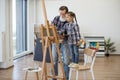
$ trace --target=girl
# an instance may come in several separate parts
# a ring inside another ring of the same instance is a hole
[[[78,26],[76,17],[75,13],[74,13],[70,11],[70,13],[69,11],[66,15],[66,19],[68,23],[65,24],[63,28],[59,31],[60,35],[62,33],[66,33],[65,36],[66,34],[68,38],[67,39],[68,44],[69,46],[70,52],[72,56],[72,62],[74,63],[78,63],[79,61],[79,56],[77,43],[78,45],[80,38],[79,26]]]

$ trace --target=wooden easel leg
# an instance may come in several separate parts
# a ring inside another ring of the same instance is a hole
[[[27,78],[28,72],[26,70],[25,76],[25,80],[27,80]]]
[[[53,59],[51,46],[51,42],[50,41],[49,50],[51,62],[52,72],[53,76],[55,76],[54,63]]]
[[[66,76],[65,75],[63,63],[61,57],[60,53],[61,55],[60,51],[59,46],[60,45],[56,44],[57,52],[58,50],[58,55],[60,62],[60,66],[62,70],[63,76],[63,80],[66,80]]]
[[[47,80],[47,67],[45,62],[45,65],[44,73],[45,77],[45,80]]]
[[[45,49],[43,52],[44,52],[43,55],[43,60],[42,67],[41,80],[43,80],[44,72],[46,72],[45,67],[46,69],[46,55],[48,44],[48,37],[46,37],[45,44],[44,50]],[[46,75],[48,74],[44,74]],[[46,80],[46,76],[45,77]]]
[[[37,71],[36,73],[36,76],[37,80],[39,80],[39,76]]]
[[[44,66],[45,68],[44,71],[45,69],[44,74],[44,79],[47,80],[47,71],[46,60],[45,62],[45,66]],[[44,52],[45,47],[44,44],[45,46],[45,41],[43,40],[42,44],[43,54]],[[48,44],[47,43],[47,45],[48,45]],[[44,54],[43,55],[44,57]],[[45,57],[45,59],[46,59],[46,58]]]

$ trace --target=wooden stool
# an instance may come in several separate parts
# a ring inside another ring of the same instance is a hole
[[[38,73],[42,70],[39,66],[38,68],[28,67],[29,68],[25,68],[22,70],[26,71],[25,78],[25,80],[27,80],[28,72],[32,73],[36,73],[36,76],[37,80],[39,80],[39,74]]]

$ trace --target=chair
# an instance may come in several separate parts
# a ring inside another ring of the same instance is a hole
[[[95,80],[94,75],[93,68],[96,56],[96,51],[91,49],[87,49],[89,48],[85,49],[84,50],[84,65],[80,65],[75,63],[72,63],[69,65],[70,69],[69,80],[71,79],[72,71],[75,70],[76,72],[76,80],[78,80],[79,71],[84,71],[84,79],[86,80],[86,72],[89,71],[91,72],[92,76],[92,80]]]

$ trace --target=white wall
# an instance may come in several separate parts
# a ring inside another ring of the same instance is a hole
[[[2,48],[3,44],[2,46],[3,33],[5,30],[5,0],[0,0],[0,20],[1,18],[0,23],[0,62],[3,61],[3,56],[2,58],[3,53],[1,52],[3,52]]]
[[[46,6],[48,15],[48,19],[51,21],[54,17],[56,15],[58,15],[58,9],[61,5],[65,5],[69,7],[70,10],[75,12],[77,16],[78,21],[80,26],[80,30],[82,35],[94,35],[105,36],[106,38],[110,37],[116,44],[115,44],[117,48],[117,52],[114,54],[120,54],[120,36],[119,38],[120,30],[120,0],[45,0],[46,2]],[[36,12],[37,10],[36,16],[36,20],[37,24],[40,24],[44,22],[41,6],[41,0],[36,0],[37,2]]]
[[[27,8],[28,6],[27,11],[28,11],[27,20],[28,18],[27,25],[28,23],[27,28],[27,35],[28,33],[27,37],[28,51],[32,51],[33,53],[34,49],[34,25],[36,22],[35,18],[36,18],[35,12],[36,14],[35,10],[36,11],[35,7],[36,8],[35,4],[36,6],[36,2],[35,1],[37,0],[28,0],[28,4]]]
[[[12,23],[12,14],[11,16],[12,12],[11,8],[12,6],[11,5],[11,1],[9,0],[0,0],[2,3],[1,2],[2,6],[2,10],[1,13],[3,14],[0,21],[4,23],[1,24],[4,26],[0,27],[0,28],[4,33],[4,39],[3,37],[4,40],[2,42],[3,45],[1,49],[2,49],[2,62],[0,62],[0,68],[7,68],[13,65],[13,54],[12,39],[12,27],[11,29]],[[1,42],[1,38],[0,40]],[[5,30],[2,30],[3,29]]]

